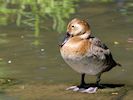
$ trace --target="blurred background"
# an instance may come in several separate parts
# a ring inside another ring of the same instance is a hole
[[[42,82],[50,84],[61,83],[79,83],[79,74],[74,71],[66,65],[62,58],[61,58],[58,45],[63,37],[66,30],[66,26],[71,19],[76,18],[80,18],[84,19],[88,21],[91,27],[93,35],[99,38],[106,43],[111,50],[113,55],[117,62],[121,63],[123,67],[121,68],[117,67],[102,76],[102,83],[122,83],[133,86],[133,76],[132,72],[133,68],[133,0],[0,0],[0,78],[10,78],[20,80],[24,82]],[[90,82],[95,82],[95,78],[88,76],[87,81]]]

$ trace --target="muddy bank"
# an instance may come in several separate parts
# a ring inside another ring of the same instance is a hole
[[[96,92],[98,93],[90,94],[77,92],[69,91],[64,90],[71,85],[72,84],[54,84],[36,83],[28,83],[26,84],[17,84],[11,85],[6,88],[2,89],[3,93],[7,95],[8,96],[16,98],[20,100],[131,100],[131,99],[133,95],[133,88],[129,86],[123,86],[122,87],[108,88],[100,89]]]

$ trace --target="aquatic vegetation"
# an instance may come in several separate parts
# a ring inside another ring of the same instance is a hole
[[[26,25],[29,27],[33,28],[35,31],[35,35],[36,37],[39,36],[40,30],[40,28],[47,28],[46,24],[45,26],[45,22],[48,16],[49,17],[52,19],[47,22],[53,22],[53,26],[49,27],[51,28],[51,27],[59,32],[62,32],[64,28],[65,25],[64,20],[68,18],[69,18],[70,14],[74,13],[75,11],[75,7],[74,3],[78,1],[79,0],[70,0],[72,1],[66,0],[1,0],[0,3],[0,24],[2,25],[6,25],[11,22],[15,22],[17,26]],[[40,27],[43,26],[45,27]]]

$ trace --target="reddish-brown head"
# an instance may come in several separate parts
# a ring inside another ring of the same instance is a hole
[[[91,32],[89,24],[85,21],[83,20],[81,20],[77,18],[74,19],[70,22],[69,23],[67,27],[67,33],[68,33],[73,36],[77,36],[88,35],[89,36]]]

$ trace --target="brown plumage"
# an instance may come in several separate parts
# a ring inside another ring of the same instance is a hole
[[[68,55],[76,55],[74,54],[81,56],[81,55],[85,55],[85,54],[88,50],[89,47],[90,49],[90,44],[87,40],[83,40],[77,37],[73,37],[75,38],[71,38],[69,41],[68,39],[67,43],[61,48],[62,52],[63,52]]]

